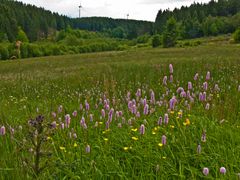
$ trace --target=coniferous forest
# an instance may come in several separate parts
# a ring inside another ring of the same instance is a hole
[[[123,19],[116,19],[105,17],[96,17],[72,18],[37,7],[33,5],[25,4],[21,2],[6,0],[0,0],[0,40],[3,44],[0,48],[1,59],[16,58],[20,58],[55,55],[115,50],[120,50],[127,49],[131,47],[144,47],[148,46],[157,47],[159,46],[170,47],[182,44],[177,41],[189,39],[233,33],[233,37],[237,43],[239,40],[240,28],[240,0],[221,0],[215,1],[213,0],[208,3],[195,3],[188,7],[183,6],[179,9],[169,10],[160,10],[157,14],[155,22],[144,21]],[[14,46],[16,41],[24,42],[19,50]]]

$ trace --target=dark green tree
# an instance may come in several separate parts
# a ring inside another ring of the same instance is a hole
[[[178,35],[178,32],[177,25],[176,21],[174,17],[172,17],[168,19],[166,26],[166,28],[163,34],[163,47],[171,47],[175,46]]]

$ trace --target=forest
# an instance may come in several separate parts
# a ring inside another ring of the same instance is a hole
[[[131,48],[146,47],[156,47],[160,46],[164,47],[183,46],[181,40],[186,40],[190,39],[227,34],[233,34],[234,42],[240,42],[240,0],[220,0],[216,1],[212,0],[208,3],[194,3],[190,6],[172,10],[159,10],[155,22],[144,21],[125,19],[116,19],[105,17],[94,17],[72,18],[37,7],[33,5],[25,4],[21,2],[6,0],[0,0],[0,60],[33,57],[56,55],[72,54],[103,51],[124,50]],[[21,41],[21,46],[17,47],[15,43]],[[199,41],[192,43],[197,46]],[[191,44],[188,41],[184,46]]]

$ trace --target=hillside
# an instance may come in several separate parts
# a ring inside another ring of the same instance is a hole
[[[78,28],[86,30],[106,32],[111,35],[113,32],[121,30],[125,34],[122,38],[134,38],[140,35],[147,33],[151,33],[153,23],[144,21],[118,19],[106,18],[95,17],[91,18],[75,18],[71,18],[57,14],[58,13],[53,13],[42,8],[39,8],[33,5],[25,4],[21,2],[5,0],[0,0],[0,39],[7,39],[10,41],[15,41],[17,34],[19,25],[27,35],[30,41],[36,41],[40,39],[46,38],[52,35],[58,30],[62,30],[67,28],[68,26],[72,28]]]
[[[185,7],[183,6],[179,9],[175,9],[172,11],[168,10],[159,10],[156,18],[154,27],[154,31],[158,33],[163,34],[165,30],[167,25],[167,21],[172,17],[176,20],[178,27],[178,34],[180,38],[185,39],[207,36],[230,33],[234,32],[240,25],[240,0],[220,0],[216,1],[212,0],[208,3],[202,4],[198,3],[194,3],[189,7]]]

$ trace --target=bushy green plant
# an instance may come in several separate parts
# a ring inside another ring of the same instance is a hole
[[[161,36],[159,35],[154,35],[152,39],[152,47],[155,47],[153,48],[160,46],[161,44]]]
[[[0,46],[0,60],[5,60],[9,58],[9,53],[7,48],[3,46]]]
[[[238,28],[233,34],[233,36],[234,42],[239,43],[240,43],[240,28]]]

